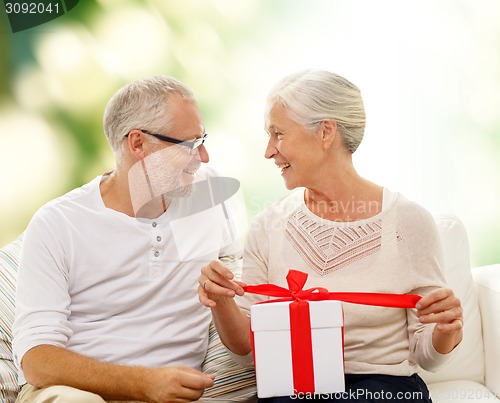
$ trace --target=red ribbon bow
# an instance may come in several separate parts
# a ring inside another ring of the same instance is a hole
[[[308,301],[335,300],[351,303],[396,308],[414,308],[422,296],[415,294],[396,294],[352,292],[329,292],[326,288],[316,287],[304,290],[303,288],[309,274],[291,269],[286,278],[289,289],[272,284],[249,285],[242,288],[248,293],[282,298],[263,302],[267,303],[293,301],[289,306],[290,314],[290,326],[292,357],[293,379],[295,392],[314,393],[314,370],[312,350],[312,341],[309,306]]]
[[[286,278],[289,289],[272,284],[247,285],[243,288],[246,292],[274,297],[282,297],[281,299],[269,301],[270,302],[292,301],[305,300],[309,301],[330,300],[336,300],[351,303],[386,307],[403,308],[414,308],[416,304],[422,297],[416,294],[398,294],[376,293],[354,292],[330,292],[326,289],[321,287],[314,287],[309,289],[303,290],[308,274],[300,271],[291,269]]]

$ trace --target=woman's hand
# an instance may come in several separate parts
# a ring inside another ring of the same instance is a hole
[[[206,266],[202,267],[199,279],[198,293],[200,302],[207,307],[212,308],[213,319],[222,342],[229,350],[238,355],[246,355],[251,351],[250,336],[250,320],[248,316],[240,310],[234,299],[235,295],[243,295],[244,291],[242,287],[247,284],[234,280],[234,275],[224,264],[219,261],[212,261]]]
[[[447,288],[440,288],[432,291],[423,297],[416,305],[417,313],[421,323],[437,323],[433,335],[433,344],[436,351],[445,354],[451,351],[455,346],[459,344],[463,336],[463,311],[460,300],[456,297],[451,289]]]
[[[198,293],[200,302],[204,305],[211,308],[215,307],[218,304],[216,303],[228,298],[234,298],[235,295],[243,295],[244,291],[242,287],[246,285],[245,283],[235,280],[234,279],[234,274],[223,264],[220,261],[216,260],[211,262],[206,266],[202,267],[199,279],[199,284]]]

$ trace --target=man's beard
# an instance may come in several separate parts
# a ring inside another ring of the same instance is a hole
[[[167,199],[181,198],[188,197],[190,196],[192,192],[193,184],[191,183],[186,185],[182,185],[164,193],[163,196]]]
[[[199,167],[199,162],[193,161],[192,155],[187,155],[182,148],[169,147],[149,155],[145,158],[135,163],[130,169],[128,174],[129,184],[129,190],[135,215],[142,215],[146,210],[148,215],[156,213],[161,207],[165,212],[169,200],[189,197],[192,192],[192,184],[195,179],[195,173]]]

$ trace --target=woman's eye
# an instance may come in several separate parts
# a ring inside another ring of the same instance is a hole
[[[284,136],[283,133],[276,133],[276,136],[278,140],[282,140],[283,136]]]

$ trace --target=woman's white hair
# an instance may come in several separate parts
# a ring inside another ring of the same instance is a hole
[[[345,145],[351,153],[355,152],[363,138],[366,120],[365,112],[360,90],[353,84],[341,76],[327,71],[317,70],[306,70],[288,76],[279,81],[271,90],[267,99],[266,119],[268,122],[270,109],[275,105],[281,105],[287,110],[291,119],[304,126],[305,129],[312,132],[326,119],[331,119],[335,121],[340,129]]]
[[[169,111],[169,103],[172,95],[178,95],[185,99],[195,101],[194,94],[191,89],[176,79],[165,76],[154,76],[135,81],[123,87],[115,93],[108,103],[104,113],[103,125],[108,142],[115,153],[119,153],[122,149],[123,139],[132,129],[141,129],[159,133],[165,133],[172,129],[173,117]]]

